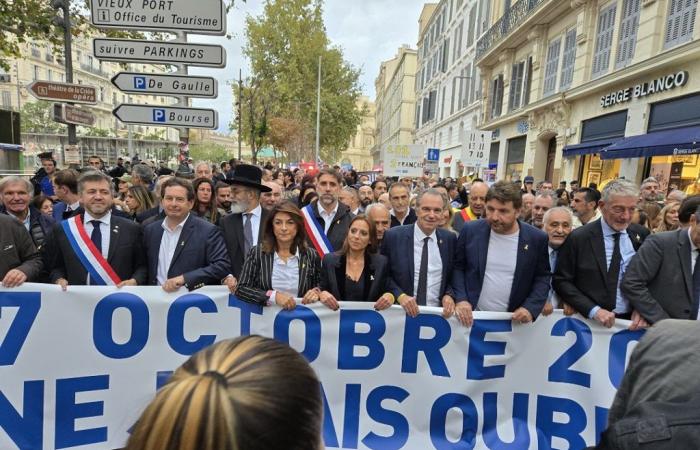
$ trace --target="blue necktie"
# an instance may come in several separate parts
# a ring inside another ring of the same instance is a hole
[[[691,313],[690,320],[698,320],[698,313],[700,302],[700,251],[696,260],[695,265],[693,273],[693,300],[692,309]]]
[[[100,227],[101,222],[98,220],[93,220],[89,222],[93,224],[93,230],[91,234],[91,240],[94,244],[100,253],[102,252],[102,237]]]

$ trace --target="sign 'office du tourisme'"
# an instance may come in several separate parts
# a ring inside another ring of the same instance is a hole
[[[145,31],[177,32],[216,35],[224,35],[226,31],[225,9],[222,0],[91,0],[91,16],[93,25],[103,28],[131,29]],[[160,64],[174,64],[222,68],[226,66],[226,53],[221,45],[190,43],[181,40],[169,41],[114,39],[96,38],[93,42],[94,56],[100,60]],[[112,79],[112,84],[123,92],[138,95],[161,95],[183,97],[217,98],[217,81],[211,77],[196,77],[183,74],[155,74],[128,72],[121,72]],[[211,109],[191,108],[183,103],[171,106],[121,104],[112,113],[124,123],[145,124],[155,126],[204,128],[215,129],[218,125],[218,113]]]

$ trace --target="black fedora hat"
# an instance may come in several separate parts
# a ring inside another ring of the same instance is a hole
[[[226,179],[225,182],[231,185],[241,185],[254,188],[262,192],[269,192],[273,189],[261,184],[262,175],[262,171],[258,166],[246,164],[240,164],[236,166],[233,177]]]

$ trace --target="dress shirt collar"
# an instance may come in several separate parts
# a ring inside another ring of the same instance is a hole
[[[694,251],[700,251],[700,247],[696,246],[692,238],[691,229],[692,228],[688,228],[688,233],[691,249],[691,253]]]
[[[339,201],[336,200],[335,206],[333,210],[332,210],[330,214],[326,212],[326,211],[319,202],[317,202],[317,206],[319,214],[323,217],[324,215],[327,217],[334,218],[337,214],[339,207]]]
[[[78,209],[80,207],[80,203],[81,202],[77,201],[75,203],[68,205],[68,208],[71,210],[69,211],[74,211]]]
[[[429,240],[436,240],[436,235],[437,229],[433,231],[430,235],[426,235],[420,228],[417,224],[414,224],[414,240],[417,242],[423,242],[423,241],[426,237],[430,237],[431,239]]]
[[[615,230],[607,224],[604,218],[601,218],[600,222],[602,227],[603,236],[606,237],[610,237],[612,238],[618,231]],[[625,233],[626,235],[626,229],[624,230],[619,232],[620,233],[624,235]]]
[[[163,229],[167,231],[172,233],[178,231],[176,230],[180,229],[180,232],[191,215],[188,213],[184,220],[183,220],[172,229],[172,230],[168,228],[167,223],[167,217],[162,221],[161,225]]]
[[[287,265],[293,260],[299,260],[299,256],[298,251],[291,255],[291,256],[286,262],[279,256],[278,252],[275,251],[273,261],[274,259],[274,263],[278,264]]]
[[[111,210],[107,212],[104,216],[98,219],[94,218],[87,210],[85,210],[83,223],[85,224],[90,223],[94,220],[96,220],[103,224],[106,224],[109,228],[111,221]]]
[[[248,213],[244,213],[244,215],[246,214],[250,214],[254,217],[256,218],[260,218],[261,216],[262,207],[259,203],[258,206]]]

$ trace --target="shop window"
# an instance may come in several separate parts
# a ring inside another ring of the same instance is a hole
[[[588,120],[582,122],[582,132],[581,143],[611,138],[624,137],[627,120],[627,110],[623,110],[615,113],[609,114]]]
[[[601,10],[599,14],[595,48],[592,72],[592,77],[595,78],[602,76],[608,71],[614,31],[617,4],[614,3],[609,6]]]
[[[492,142],[490,147],[489,162],[489,167],[492,168],[496,166],[497,166],[498,162],[500,145],[500,142]]]
[[[639,20],[641,5],[641,0],[624,0],[623,5],[616,59],[616,68],[621,68],[630,64],[634,57]]]
[[[620,169],[621,163],[621,159],[614,159],[602,160],[599,154],[590,154],[584,156],[585,160],[583,167],[582,186],[588,186],[592,183],[597,184],[599,191],[603,187],[610,181],[619,178]]]
[[[700,125],[700,94],[693,95],[656,103],[652,105],[648,127],[648,131],[651,132],[683,127]]]
[[[560,91],[563,91],[569,88],[572,84],[576,57],[576,39],[577,33],[576,28],[570,30],[566,33],[562,63],[560,83]]]
[[[524,158],[526,143],[526,136],[510,139],[509,139],[507,143],[506,175],[506,181],[512,181],[522,179]]]
[[[699,157],[696,153],[695,155],[672,156],[657,156],[651,158],[651,162],[649,176],[656,177],[660,185],[660,191],[666,194],[674,189],[685,191],[694,184],[700,173]]]
[[[550,43],[548,48],[544,82],[543,96],[553,95],[556,91],[556,86],[561,44],[561,38],[557,38]]]
[[[670,0],[668,16],[666,25],[665,44],[665,48],[669,48],[689,41],[692,39],[697,8],[698,0]]]

